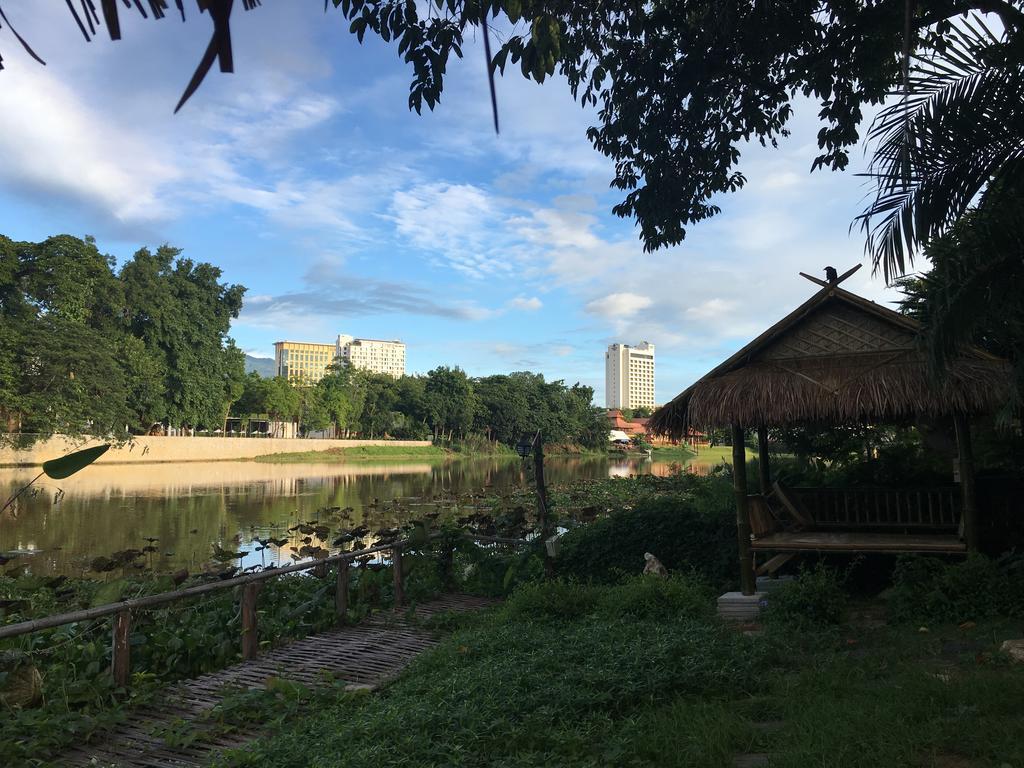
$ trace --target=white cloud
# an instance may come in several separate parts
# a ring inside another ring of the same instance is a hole
[[[652,305],[653,301],[649,297],[629,292],[619,292],[610,294],[587,303],[585,309],[588,313],[610,318],[623,318],[630,317]]]
[[[685,314],[689,317],[699,321],[720,320],[725,313],[733,310],[737,305],[736,301],[731,301],[718,298],[712,298],[694,306],[690,307],[685,310]]]
[[[510,237],[511,210],[517,206],[517,201],[496,199],[481,187],[475,185],[432,182],[396,191],[392,197],[391,212],[396,233],[404,244],[426,252],[439,264],[443,264],[468,277],[476,278],[511,273],[522,255],[520,244]]]
[[[537,297],[528,297],[519,296],[509,301],[508,306],[513,309],[525,311],[536,311],[542,308],[543,302]]]
[[[3,117],[3,128],[0,132],[0,183],[31,196],[80,200],[90,209],[102,212],[121,222],[155,221],[167,218],[172,209],[161,193],[164,188],[182,177],[184,171],[175,164],[161,160],[144,137],[130,130],[123,130],[105,120],[85,103],[73,89],[61,83],[47,71],[33,62],[33,68],[25,67],[15,76],[5,72],[0,94],[0,113]]]

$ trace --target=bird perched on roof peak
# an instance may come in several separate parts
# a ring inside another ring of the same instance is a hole
[[[825,268],[826,279],[829,283],[838,281],[838,274],[836,269],[830,265]]]

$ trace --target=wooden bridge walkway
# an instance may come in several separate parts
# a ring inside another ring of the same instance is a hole
[[[226,669],[174,685],[167,692],[160,704],[134,710],[129,719],[93,745],[81,745],[63,755],[58,764],[74,766],[168,767],[204,765],[213,752],[242,746],[261,735],[256,723],[250,729],[196,741],[188,746],[170,746],[160,732],[187,733],[189,729],[203,731],[202,716],[221,701],[226,689],[265,688],[267,679],[274,676],[315,687],[330,679],[350,684],[375,687],[399,673],[416,655],[438,643],[440,637],[407,618],[405,609],[376,615],[358,625],[344,626],[298,640]],[[445,595],[414,608],[417,620],[443,612],[476,610],[496,604],[496,600],[464,595]]]

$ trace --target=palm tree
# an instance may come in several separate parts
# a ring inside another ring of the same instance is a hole
[[[969,211],[945,233],[929,242],[923,249],[932,266],[929,273],[900,283],[906,297],[904,309],[921,321],[925,329],[925,340],[933,372],[941,377],[948,360],[968,343],[1012,361],[1018,384],[1013,401],[1008,403],[1003,416],[1009,416],[1019,407],[1024,386],[1024,277],[1024,183],[1007,180],[990,185],[976,208]]]
[[[908,59],[902,99],[880,112],[869,133],[869,140],[878,143],[867,174],[876,184],[875,200],[857,219],[867,237],[867,251],[888,281],[903,274],[920,248],[944,233],[968,211],[985,189],[997,189],[1004,194],[1020,193],[1021,187],[1011,182],[1024,170],[1024,23],[1008,27],[1000,34],[993,33],[979,16],[974,16],[953,26],[947,24],[932,33],[931,55]]]

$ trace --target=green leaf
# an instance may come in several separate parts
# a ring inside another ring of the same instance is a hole
[[[105,583],[94,593],[90,602],[91,607],[95,607],[121,601],[130,581],[123,578]]]
[[[69,477],[92,463],[110,449],[110,444],[103,444],[78,451],[43,463],[42,467],[43,471],[49,478],[57,480]]]

